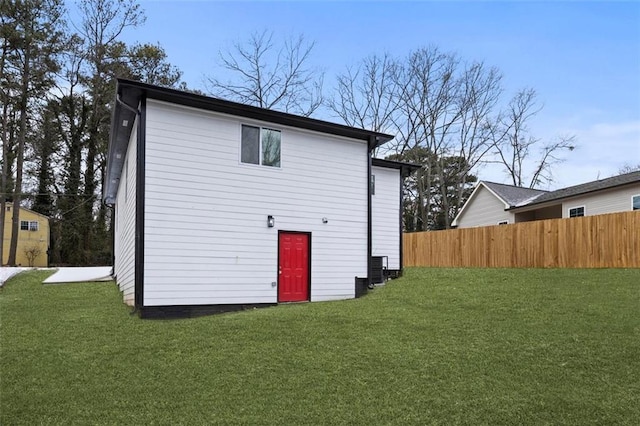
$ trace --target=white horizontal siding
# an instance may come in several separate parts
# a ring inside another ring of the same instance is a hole
[[[137,121],[136,119],[127,150],[118,188],[115,207],[115,224],[116,228],[114,244],[114,269],[117,284],[123,295],[124,302],[130,305],[134,305],[135,281],[135,237],[136,197],[136,158],[137,136]]]
[[[505,204],[482,185],[475,193],[474,197],[468,201],[466,206],[463,212],[457,221],[457,228],[464,228],[497,225],[499,222],[506,221],[511,224],[514,223],[514,214],[505,210]]]
[[[569,217],[569,209],[584,206],[585,208],[585,216],[591,216],[595,215],[619,212],[628,211],[632,211],[632,196],[636,195],[640,195],[640,183],[636,184],[630,185],[619,188],[615,188],[607,191],[600,191],[595,193],[569,199],[563,201],[562,217],[566,218]]]
[[[375,177],[375,193],[372,197],[372,256],[387,256],[389,269],[396,270],[400,269],[400,255],[399,251],[400,237],[400,171],[396,169],[392,169],[379,167],[372,167],[372,173]]]
[[[354,276],[366,277],[367,270],[367,148],[365,143],[264,123],[247,122],[234,117],[148,100],[147,107],[145,193],[145,269],[144,306],[204,304],[271,303],[277,302],[277,288],[271,284],[277,281],[278,230],[311,232],[311,301],[354,298]],[[263,124],[282,131],[281,168],[240,164],[239,157],[241,124]],[[275,228],[267,228],[267,215],[275,216]],[[329,223],[321,223],[324,216]]]

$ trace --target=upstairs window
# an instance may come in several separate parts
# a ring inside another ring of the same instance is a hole
[[[570,218],[577,217],[581,217],[585,216],[585,207],[583,206],[579,206],[581,207],[577,207],[571,208],[569,210],[569,216]]]
[[[277,130],[246,125],[242,125],[241,148],[241,162],[243,163],[260,165],[274,167],[280,167],[281,161],[281,132]]]
[[[632,197],[632,210],[640,210],[640,195],[636,195]]]
[[[29,231],[38,231],[39,227],[39,225],[37,221],[20,221],[20,230]]]

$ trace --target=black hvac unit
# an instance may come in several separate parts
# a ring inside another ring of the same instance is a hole
[[[355,277],[355,297],[357,298],[362,296],[367,293],[368,286],[368,282],[367,278],[363,278]]]
[[[384,283],[386,279],[386,275],[385,260],[388,256],[372,256],[372,283],[377,284]]]

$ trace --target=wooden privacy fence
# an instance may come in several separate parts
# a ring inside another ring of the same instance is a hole
[[[411,233],[403,234],[404,266],[459,267],[496,267],[519,268],[530,267],[555,268],[640,268],[640,210],[620,213],[574,218],[525,222],[509,225]]]

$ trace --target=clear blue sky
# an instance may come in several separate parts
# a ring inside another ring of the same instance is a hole
[[[271,30],[278,36],[303,34],[308,40],[317,42],[312,61],[326,71],[325,88],[332,89],[335,75],[367,55],[387,52],[399,57],[421,46],[434,45],[445,51],[457,52],[463,59],[483,61],[503,71],[506,93],[510,95],[521,87],[535,88],[544,107],[531,126],[536,136],[546,139],[562,134],[576,134],[579,146],[556,171],[553,188],[575,184],[612,175],[624,164],[640,164],[640,2],[364,2],[294,2],[140,1],[148,19],[145,26],[125,34],[125,41],[158,42],[165,48],[171,62],[183,71],[183,78],[190,87],[204,89],[203,76],[213,74],[217,52],[254,31]],[[487,167],[479,172],[481,178],[505,182],[499,166]]]

